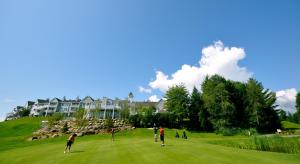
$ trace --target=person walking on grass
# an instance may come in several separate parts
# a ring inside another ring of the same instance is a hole
[[[73,134],[68,138],[67,142],[64,152],[65,154],[68,149],[69,154],[70,152],[71,147],[75,140],[75,137],[78,135],[74,133],[75,134]]]
[[[158,133],[158,129],[155,124],[153,130],[154,128],[154,140],[156,143],[158,138],[157,131]]]
[[[160,134],[161,146],[165,146],[164,143],[164,129],[161,125],[160,128]]]
[[[115,129],[113,127],[111,130],[112,139],[111,137],[112,141],[114,141],[115,135]]]

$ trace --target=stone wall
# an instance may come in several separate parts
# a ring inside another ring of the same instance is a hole
[[[104,119],[101,119],[97,120],[87,120],[86,122],[86,126],[79,127],[76,123],[76,120],[63,120],[55,122],[52,126],[48,125],[46,125],[37,131],[33,133],[32,137],[27,140],[30,140],[40,139],[49,138],[53,138],[61,136],[68,134],[71,134],[76,133],[79,137],[84,135],[101,134],[105,134],[110,133],[111,129],[107,129],[105,126],[105,121]],[[132,126],[123,120],[114,119],[113,122],[114,128],[116,132],[121,131],[131,130]],[[66,123],[68,128],[68,130],[64,132],[63,128]]]

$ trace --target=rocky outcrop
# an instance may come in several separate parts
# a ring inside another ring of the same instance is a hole
[[[34,140],[48,138],[55,138],[63,135],[75,133],[80,137],[81,136],[87,135],[102,134],[109,133],[109,129],[107,129],[105,124],[105,120],[101,119],[97,120],[87,120],[85,126],[78,126],[76,120],[64,120],[58,121],[54,123],[50,126],[51,125],[47,125],[43,127],[37,131],[33,133],[32,137],[27,140]],[[132,126],[127,123],[123,120],[114,119],[113,122],[113,126],[116,132],[117,131],[122,131],[131,130]],[[67,128],[64,128],[65,124],[67,124]]]

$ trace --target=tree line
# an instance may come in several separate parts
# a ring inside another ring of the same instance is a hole
[[[228,80],[218,75],[215,75],[210,77],[206,77],[201,86],[202,93],[195,88],[195,87],[190,95],[184,85],[177,85],[172,87],[166,92],[165,99],[166,99],[165,106],[171,118],[172,126],[186,128],[194,130],[211,131],[216,131],[228,128],[237,128],[246,129],[255,128],[257,131],[264,132],[274,131],[278,128],[280,128],[280,119],[275,105],[276,99],[276,94],[268,89],[265,89],[261,83],[254,79],[250,79],[245,83]]]

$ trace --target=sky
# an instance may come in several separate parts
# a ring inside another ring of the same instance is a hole
[[[287,111],[294,112],[295,95],[300,89],[299,63],[300,57],[300,1],[294,0],[210,0],[205,1],[191,0],[187,1],[173,0],[80,0],[0,0],[0,120],[17,105],[24,105],[26,101],[41,98],[67,97],[67,99],[82,98],[89,96],[96,98],[107,97],[124,99],[129,92],[133,92],[135,100],[148,100],[155,101],[162,98],[167,88],[175,84],[184,83],[189,90],[194,86],[199,87],[205,75],[219,74],[228,79],[240,81],[246,81],[250,77],[257,79],[266,87],[275,92],[278,98],[278,104]]]

